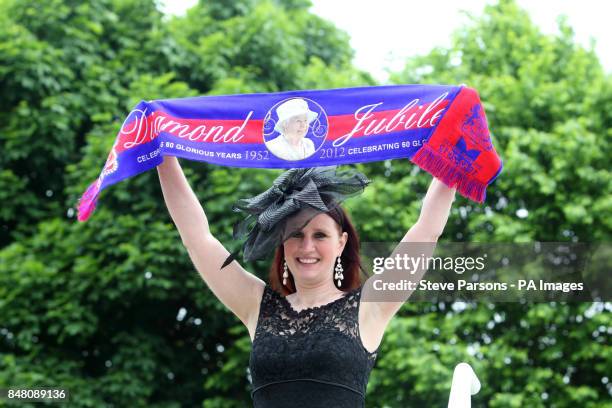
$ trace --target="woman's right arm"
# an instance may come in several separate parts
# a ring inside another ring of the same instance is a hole
[[[221,271],[221,265],[230,254],[210,232],[208,222],[204,210],[188,182],[176,157],[170,157],[166,156],[163,163],[157,167],[163,194],[166,205],[192,261],[201,276],[217,298],[227,307],[251,330],[255,327],[260,303],[265,285],[263,281],[245,270],[235,260]]]

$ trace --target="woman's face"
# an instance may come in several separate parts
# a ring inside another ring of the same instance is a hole
[[[333,281],[333,271],[337,257],[341,255],[348,237],[347,232],[341,232],[340,226],[327,214],[321,213],[316,216],[301,230],[295,233],[283,243],[285,259],[296,283],[309,284],[317,284],[329,279]]]
[[[285,121],[284,128],[286,137],[296,140],[299,140],[304,137],[307,133],[308,129],[308,119],[306,114],[296,116],[292,117]]]

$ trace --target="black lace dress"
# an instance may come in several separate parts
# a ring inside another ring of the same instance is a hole
[[[296,312],[286,299],[266,285],[263,294],[257,326],[253,342],[249,365],[253,386],[252,397],[255,408],[271,408],[364,407],[366,387],[371,370],[375,363],[377,352],[371,353],[364,348],[359,333],[358,316],[361,287],[346,293],[343,297],[325,305]]]

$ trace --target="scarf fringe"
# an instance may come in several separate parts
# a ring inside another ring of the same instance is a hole
[[[95,209],[98,195],[99,191],[98,180],[90,185],[80,199],[77,208],[78,212],[77,219],[80,221],[86,221],[91,215]]]
[[[483,203],[486,196],[486,189],[487,185],[480,182],[469,177],[463,172],[457,169],[455,165],[447,161],[428,145],[424,145],[411,159],[412,162],[435,177],[439,179],[451,188],[456,187],[458,192],[463,196],[479,203]]]

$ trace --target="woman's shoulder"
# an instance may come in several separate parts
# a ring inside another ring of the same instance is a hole
[[[306,137],[303,140],[304,144],[309,148],[310,148],[314,149],[315,147],[314,143],[310,138]]]
[[[283,135],[279,135],[279,136],[272,140],[265,143],[266,147],[275,155],[283,159],[289,159],[290,153],[290,148],[285,140]]]
[[[281,134],[275,138],[271,140],[266,142],[266,146],[271,147],[278,147],[283,146],[285,141],[283,135]]]

